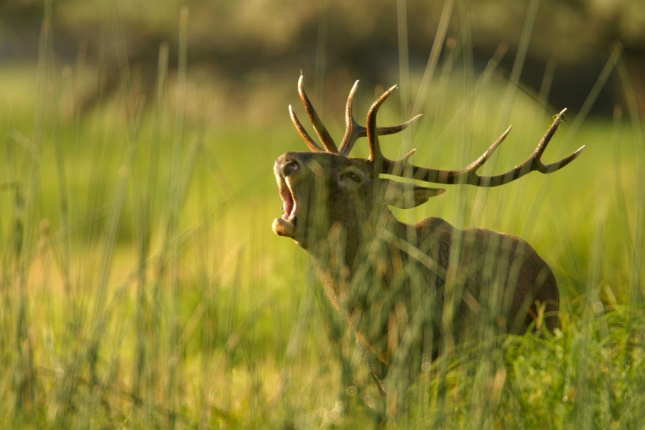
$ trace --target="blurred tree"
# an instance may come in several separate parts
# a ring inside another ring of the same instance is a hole
[[[202,70],[225,84],[235,94],[288,77],[291,86],[299,70],[325,77],[327,84],[342,83],[341,89],[358,77],[369,84],[399,82],[399,30],[397,22],[397,2],[390,0],[325,0],[309,2],[290,0],[171,0],[160,2],[153,0],[115,0],[107,1],[58,0],[52,3],[56,53],[63,62],[72,62],[80,51],[91,65],[103,70],[99,88],[86,93],[80,105],[83,110],[89,109],[119,86],[126,65],[137,72],[143,91],[147,92],[154,82],[160,43],[168,42],[172,58],[176,58],[179,9],[185,5],[190,11],[188,34],[188,61],[191,69]],[[539,4],[521,81],[530,88],[538,89],[543,79],[547,62],[555,66],[549,102],[559,107],[579,108],[602,70],[616,41],[624,46],[623,57],[641,105],[645,107],[645,7],[632,0],[542,0]],[[449,42],[472,54],[475,67],[485,64],[502,42],[510,49],[500,65],[509,74],[525,24],[529,3],[515,0],[456,1],[450,19]],[[19,0],[0,4],[0,60],[36,58],[42,7],[41,0]],[[406,8],[408,58],[412,70],[423,68],[429,55],[444,5],[443,1],[407,0]],[[595,113],[610,113],[614,103],[623,97],[615,85],[606,87],[595,106]]]

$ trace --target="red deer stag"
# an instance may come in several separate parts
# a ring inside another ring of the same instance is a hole
[[[291,119],[301,137],[312,152],[287,152],[276,159],[274,170],[283,204],[283,216],[273,221],[273,233],[291,238],[312,255],[333,305],[347,317],[372,367],[372,375],[381,382],[395,361],[412,372],[419,372],[421,363],[434,357],[441,349],[462,337],[465,330],[479,330],[486,325],[498,332],[522,333],[536,320],[552,330],[558,326],[559,293],[555,277],[549,267],[528,244],[519,238],[483,229],[456,229],[443,219],[430,217],[412,226],[399,222],[387,207],[412,208],[445,191],[392,180],[397,177],[442,184],[468,184],[481,187],[496,187],[513,181],[532,171],[548,174],[557,171],[575,159],[584,147],[554,164],[544,164],[539,160],[562,120],[566,109],[558,114],[530,157],[520,165],[505,173],[493,176],[481,176],[476,173],[510,132],[510,127],[474,162],[460,170],[437,170],[420,167],[407,163],[412,151],[400,160],[389,160],[382,153],[377,136],[400,132],[419,116],[394,127],[376,127],[377,110],[397,86],[392,87],[373,103],[367,114],[366,127],[360,126],[353,117],[353,102],[359,81],[351,88],[346,106],[346,130],[340,146],[336,146],[305,93],[301,75],[298,85],[299,96],[323,147],[315,143],[289,106]],[[367,136],[370,157],[365,159],[348,157],[356,140]]]

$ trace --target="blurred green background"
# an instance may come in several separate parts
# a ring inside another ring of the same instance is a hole
[[[454,48],[467,51],[463,66],[481,71],[500,45],[507,51],[500,61],[499,73],[508,78],[518,53],[523,65],[519,78],[526,88],[538,92],[545,75],[553,74],[548,100],[554,105],[579,110],[616,43],[623,48],[623,60],[642,105],[645,62],[645,12],[638,2],[627,0],[581,0],[526,2],[506,0],[456,1],[445,6],[443,1],[389,0],[347,2],[331,0],[311,2],[284,1],[148,1],[88,1],[62,0],[51,2],[51,46],[58,68],[71,66],[79,86],[74,108],[84,113],[112,95],[126,78],[136,82],[138,91],[148,95],[154,88],[160,45],[168,43],[170,75],[177,71],[180,8],[186,7],[189,13],[185,44],[191,78],[203,85],[210,82],[218,115],[239,118],[238,110],[263,117],[267,117],[267,109],[257,109],[259,97],[269,97],[282,107],[299,69],[318,84],[317,90],[332,89],[321,94],[327,96],[336,91],[344,94],[347,83],[359,78],[371,86],[406,81],[406,73],[424,70],[440,22],[443,18],[447,28],[442,59]],[[44,7],[42,0],[19,0],[0,4],[0,59],[4,64],[21,63],[33,64],[38,54]],[[624,100],[618,81],[613,76],[601,91],[602,99],[592,107],[598,113],[611,114],[615,101]]]
[[[22,0],[0,3],[0,303],[1,419],[4,426],[47,428],[107,427],[266,428],[354,427],[371,423],[369,392],[369,381],[348,329],[332,315],[304,251],[288,240],[272,235],[270,225],[282,212],[272,172],[273,159],[287,150],[306,150],[289,122],[287,104],[302,112],[295,87],[299,74],[334,137],[342,135],[344,100],[354,80],[361,79],[357,110],[359,119],[377,94],[396,82],[400,89],[380,112],[380,124],[397,123],[418,112],[425,117],[404,135],[382,139],[385,153],[393,155],[416,146],[415,164],[454,169],[473,160],[511,123],[514,129],[485,172],[504,171],[521,162],[533,149],[556,113],[566,106],[571,110],[543,159],[549,163],[587,144],[582,156],[564,170],[548,177],[535,174],[499,189],[481,190],[457,186],[422,207],[396,214],[409,222],[440,215],[459,227],[484,227],[520,236],[534,246],[556,273],[562,294],[562,331],[553,337],[508,337],[499,350],[460,351],[423,373],[408,415],[397,423],[402,427],[632,427],[644,419],[640,405],[644,365],[642,287],[645,161],[641,120],[645,90],[645,10],[635,1],[316,1],[51,1]],[[356,156],[367,153],[357,144]]]

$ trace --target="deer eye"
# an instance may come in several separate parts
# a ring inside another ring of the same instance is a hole
[[[344,172],[342,176],[343,179],[348,179],[356,183],[360,183],[362,182],[362,178],[359,175],[352,171],[346,171],[348,172]]]

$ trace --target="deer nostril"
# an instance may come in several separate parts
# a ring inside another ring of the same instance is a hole
[[[291,175],[300,169],[299,163],[295,161],[289,161],[283,166],[282,170],[283,176],[287,177]]]

